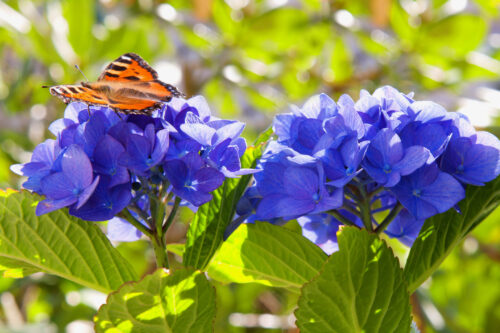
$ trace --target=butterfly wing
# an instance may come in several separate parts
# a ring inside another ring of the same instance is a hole
[[[160,108],[162,104],[153,100],[140,99],[132,97],[126,96],[122,96],[118,99],[114,99],[110,97],[108,103],[109,107],[118,112],[121,112],[127,114],[136,114],[151,115],[153,111]]]
[[[50,87],[50,94],[59,98],[66,104],[76,101],[83,102],[90,105],[108,105],[108,102],[105,96],[99,92],[96,91],[91,88],[80,85],[59,85]]]
[[[62,85],[50,87],[50,93],[60,98],[66,103],[74,101],[79,101],[91,105],[106,105],[118,112],[126,113],[145,114],[151,114],[153,110],[157,109],[161,107],[161,102],[169,102],[174,96],[179,97],[184,95],[175,87],[158,80],[158,73],[152,68],[139,55],[132,53],[126,53],[115,60],[108,65],[100,76],[97,82],[82,83],[81,85]]]
[[[105,69],[98,79],[98,83],[105,84],[103,83],[115,84],[120,83],[128,86],[132,89],[138,89],[148,94],[153,100],[166,102],[170,101],[172,97],[182,97],[183,95],[177,88],[169,84],[163,82],[158,79],[158,74],[148,63],[135,53],[126,53],[110,63]]]
[[[134,53],[126,53],[110,63],[99,77],[97,81],[149,81],[156,80],[158,76],[157,72],[151,67],[141,57]]]

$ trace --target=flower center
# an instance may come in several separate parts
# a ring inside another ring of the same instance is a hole
[[[318,202],[320,197],[318,193],[314,193],[312,197],[314,201]]]
[[[457,167],[456,169],[457,173],[463,173],[464,169],[464,165],[462,164],[458,166]]]
[[[347,176],[353,175],[352,174],[354,171],[355,170],[351,167],[347,167],[349,168],[346,168],[345,172]]]
[[[419,197],[421,196],[421,190],[419,189],[414,189],[412,193],[414,196]]]
[[[386,174],[387,172],[387,174],[392,172],[392,168],[391,165],[390,165],[386,163],[385,165],[384,163],[383,170]]]

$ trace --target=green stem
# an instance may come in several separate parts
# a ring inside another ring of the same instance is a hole
[[[154,212],[155,212],[154,222],[156,227],[156,234],[161,237],[164,238],[164,234],[163,229],[162,227],[165,215],[165,205],[159,199],[155,198],[153,198],[152,202],[155,206]]]
[[[373,231],[373,228],[371,220],[370,200],[371,199],[367,197],[365,195],[360,203],[361,218],[364,225],[369,231]]]
[[[353,207],[347,204],[345,204],[340,208],[348,211],[354,215],[358,217],[361,217],[360,211],[359,211]]]
[[[353,226],[357,228],[359,228],[358,226],[348,219],[346,218],[342,215],[336,210],[331,210],[327,212],[329,214],[336,218],[336,219],[345,225]]]
[[[165,206],[157,196],[152,192],[149,197],[150,206],[152,221],[153,234],[151,238],[153,249],[154,249],[157,266],[158,268],[162,267],[169,268],[169,264],[167,255],[165,235],[163,231],[162,226],[165,214]]]
[[[157,265],[157,269],[158,268],[162,267],[169,268],[169,264],[168,260],[167,253],[165,238],[164,236],[160,236],[155,234],[151,239],[155,255]]]
[[[373,227],[371,219],[371,205],[370,200],[371,202],[370,196],[368,195],[364,186],[361,182],[357,181],[354,188],[353,187],[354,192],[359,192],[355,193],[358,197],[359,207],[363,224],[368,231],[373,231]]]
[[[384,187],[382,186],[378,188],[368,194],[368,197],[371,199],[378,194],[384,190]]]
[[[166,233],[172,222],[176,214],[180,204],[181,200],[181,198],[176,196],[173,207],[172,208],[166,221],[163,225],[162,231],[166,234]]]
[[[138,221],[128,210],[129,209],[124,209],[120,212],[119,216],[123,218],[124,218],[135,227],[144,234],[151,238],[153,234],[152,230],[151,230]]]
[[[398,202],[394,208],[393,208],[389,214],[378,226],[375,230],[376,233],[379,234],[386,229],[386,228],[394,219],[399,213],[402,210],[403,206]]]

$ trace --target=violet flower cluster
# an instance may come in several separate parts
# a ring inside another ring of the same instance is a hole
[[[465,184],[481,185],[496,178],[500,172],[500,142],[493,134],[475,130],[466,117],[458,113],[449,112],[434,102],[412,100],[412,95],[405,95],[388,85],[377,90],[372,94],[362,90],[358,102],[343,94],[336,103],[325,94],[313,96],[300,108],[292,106],[291,113],[276,116],[272,125],[278,140],[270,142],[258,165],[261,172],[255,174],[255,181],[239,202],[237,212],[248,221],[261,220],[279,223],[297,218],[305,236],[330,253],[337,249],[336,234],[341,224],[356,225],[378,232],[382,231],[408,245],[412,245],[425,219],[453,208],[465,195]]]
[[[253,171],[240,168],[240,159],[246,148],[245,140],[239,136],[245,126],[242,122],[220,119],[212,116],[204,97],[198,96],[187,100],[175,98],[151,116],[115,114],[110,108],[90,106],[80,103],[72,103],[67,106],[64,117],[52,123],[49,128],[56,138],[47,140],[36,147],[29,163],[12,166],[15,172],[28,177],[23,187],[45,196],[36,209],[37,216],[68,206],[70,214],[88,221],[100,221],[109,220],[121,213],[131,214],[145,225],[151,224],[149,220],[152,214],[152,200],[160,201],[163,207],[174,202],[197,207],[211,200],[210,192],[218,188],[226,177],[236,177]],[[140,233],[128,223],[116,220],[119,230],[110,225],[115,234],[121,235],[133,233],[138,237]]]

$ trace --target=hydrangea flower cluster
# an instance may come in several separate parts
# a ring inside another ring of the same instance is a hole
[[[444,108],[433,102],[413,100],[412,95],[405,95],[387,85],[370,94],[363,90],[357,102],[345,94],[336,103],[325,94],[313,96],[300,108],[292,106],[291,113],[276,116],[272,125],[278,140],[270,142],[258,165],[261,172],[255,174],[255,181],[240,201],[237,212],[249,221],[263,220],[275,223],[296,219],[302,227],[304,235],[330,253],[336,250],[336,232],[341,224],[354,225],[378,232],[382,231],[408,245],[412,245],[425,219],[453,208],[465,195],[465,184],[481,185],[496,178],[500,172],[500,141],[492,134],[475,130],[466,117],[458,113],[447,112]]]
[[[131,214],[144,225],[155,229],[150,220],[155,203],[160,202],[162,207],[173,202],[197,207],[211,200],[210,192],[218,188],[226,177],[236,177],[253,171],[240,168],[240,159],[246,148],[245,140],[239,136],[245,126],[242,122],[220,119],[212,116],[204,97],[198,96],[187,100],[175,98],[151,116],[139,115],[118,115],[109,108],[90,106],[80,103],[72,103],[67,106],[64,117],[52,123],[49,129],[57,138],[47,140],[36,147],[29,163],[12,166],[16,172],[29,178],[22,186],[46,197],[36,208],[36,213],[40,215],[68,206],[70,214],[89,221],[109,220],[119,214]],[[127,234],[131,227],[138,237],[140,232],[127,223],[122,223],[123,230],[114,230],[118,234]]]

